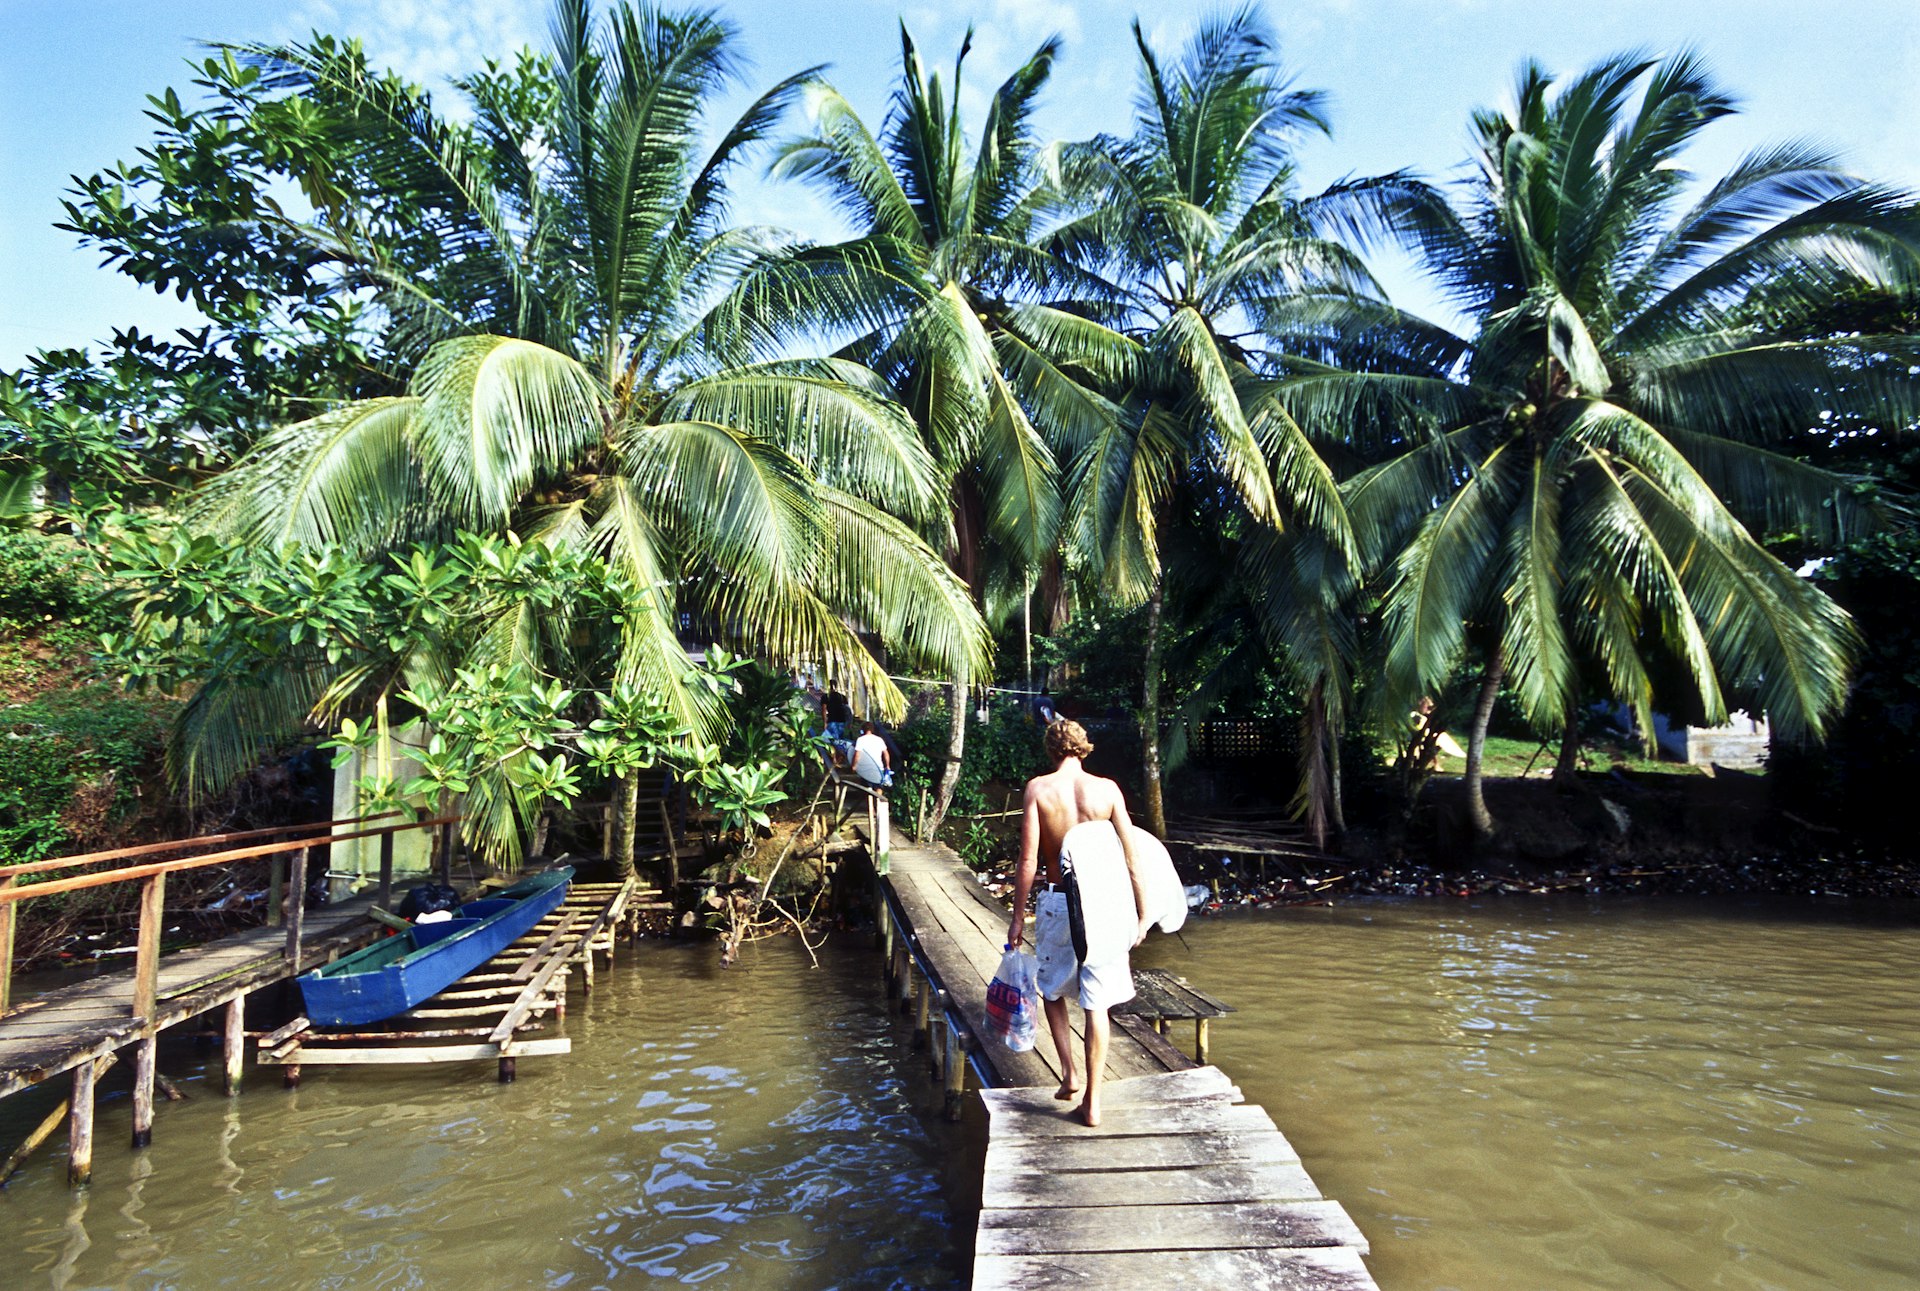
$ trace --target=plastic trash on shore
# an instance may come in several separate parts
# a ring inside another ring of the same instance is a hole
[[[1037,980],[1037,957],[1026,952],[1008,949],[987,992],[987,1018],[990,1030],[1014,1052],[1024,1052],[1033,1048],[1037,1037],[1040,1004]]]
[[[1186,886],[1184,890],[1187,905],[1190,910],[1197,909],[1209,902],[1212,897],[1211,889],[1206,884],[1194,884]]]

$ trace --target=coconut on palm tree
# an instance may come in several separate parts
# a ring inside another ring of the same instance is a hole
[[[898,712],[904,701],[866,642],[876,637],[900,662],[952,671],[985,667],[988,638],[966,590],[920,533],[941,533],[946,501],[938,466],[879,376],[846,358],[793,358],[784,343],[844,320],[785,313],[738,293],[744,274],[794,254],[797,244],[769,230],[736,227],[727,220],[728,176],[801,88],[801,77],[777,85],[705,147],[708,108],[739,72],[733,28],[711,15],[620,4],[596,22],[584,0],[562,0],[547,54],[467,79],[473,125],[448,124],[416,90],[362,76],[330,46],[250,47],[243,54],[283,87],[325,106],[321,121],[361,151],[381,190],[322,208],[309,234],[366,273],[398,335],[420,351],[407,394],[345,406],[275,432],[199,501],[197,520],[270,546],[343,546],[369,555],[406,539],[508,530],[618,564],[640,593],[622,622],[587,625],[617,639],[615,681],[642,685],[688,722],[704,716],[676,628],[684,614],[719,641],[770,660],[820,660],[862,684],[883,711]],[[378,205],[411,201],[440,225],[446,260],[431,277],[397,275],[378,255]],[[504,623],[490,646],[539,670],[538,635]]]
[[[1875,522],[1842,479],[1794,456],[1842,406],[1889,430],[1913,423],[1918,390],[1908,371],[1920,348],[1911,336],[1833,335],[1816,321],[1836,292],[1911,293],[1920,279],[1920,219],[1908,197],[1853,178],[1825,153],[1802,144],[1762,148],[1696,197],[1678,159],[1703,128],[1734,110],[1695,57],[1615,57],[1563,82],[1526,66],[1509,109],[1476,115],[1477,169],[1456,203],[1408,202],[1398,214],[1470,326],[1467,336],[1363,302],[1296,301],[1264,322],[1292,356],[1275,390],[1301,420],[1328,433],[1375,434],[1400,450],[1344,486],[1355,533],[1372,564],[1388,573],[1386,699],[1401,707],[1446,685],[1466,658],[1481,663],[1466,777],[1475,828],[1491,833],[1480,774],[1488,718],[1503,686],[1541,731],[1561,731],[1593,697],[1621,702],[1649,739],[1660,694],[1714,724],[1736,703],[1766,714],[1785,739],[1818,737],[1844,698],[1851,636],[1846,614],[1764,547],[1767,532],[1788,527],[1832,540]]]

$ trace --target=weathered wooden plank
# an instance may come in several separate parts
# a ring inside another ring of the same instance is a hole
[[[1204,1058],[1197,1062],[1183,1053],[1143,1019],[1122,1014],[1113,1014],[1110,1019],[1116,1036],[1124,1036],[1152,1061],[1171,1071],[1189,1070],[1204,1063]]]
[[[509,976],[512,981],[522,981],[533,975],[539,962],[564,938],[582,912],[570,909],[538,946]]]
[[[1211,1291],[1378,1291],[1357,1252],[1345,1247],[1326,1248],[1049,1255],[999,1255],[976,1257],[972,1285],[975,1291],[1034,1291],[1059,1288],[1202,1288]]]
[[[1266,1165],[1211,1165],[1182,1170],[1104,1171],[1087,1172],[988,1170],[983,1180],[981,1206],[985,1208],[1113,1206],[1117,1205],[1210,1204],[1229,1202],[1316,1200],[1322,1195],[1298,1162]]]
[[[504,1056],[499,1045],[492,1043],[465,1045],[410,1046],[391,1048],[337,1048],[303,1045],[281,1058],[262,1057],[261,1061],[283,1065],[406,1065],[493,1060]],[[512,1057],[551,1056],[570,1052],[572,1039],[565,1037],[515,1041]]]
[[[1191,1132],[1178,1134],[1111,1137],[1103,1130],[1083,1130],[1078,1138],[1016,1138],[993,1135],[986,1152],[986,1169],[989,1174],[999,1171],[1107,1171],[1176,1170],[1215,1165],[1262,1165],[1298,1162],[1297,1154],[1283,1137],[1275,1133],[1247,1134]]]
[[[994,1142],[1037,1139],[1148,1136],[1155,1137],[1199,1133],[1243,1135],[1279,1134],[1277,1126],[1261,1106],[1217,1099],[1166,1103],[1134,1102],[1104,1107],[1101,1127],[1092,1131],[1070,1116],[1066,1106],[1057,1102],[1050,1110],[993,1116],[992,1137]],[[1123,1088],[1126,1082],[1114,1082],[1115,1088]]]
[[[1183,1071],[1159,1073],[1110,1082],[1102,1087],[1105,1108],[1114,1109],[1136,1105],[1163,1105],[1180,1102],[1209,1101],[1241,1102],[1244,1095],[1218,1067],[1203,1067]],[[997,1126],[1001,1113],[1057,1111],[1062,1104],[1051,1096],[1053,1091],[1028,1087],[984,1090],[980,1094]]]
[[[1322,1200],[1279,1203],[1237,1203],[1049,1209],[1020,1208],[983,1211],[978,1218],[976,1255],[1239,1249],[1270,1247],[1350,1246],[1364,1254],[1368,1248],[1360,1231],[1337,1201]]]
[[[489,1040],[502,1048],[503,1054],[517,1055],[520,1051],[520,1043],[513,1040],[514,1033],[542,1002],[542,995],[556,974],[565,971],[569,958],[567,948],[563,946],[552,954],[496,1026]]]

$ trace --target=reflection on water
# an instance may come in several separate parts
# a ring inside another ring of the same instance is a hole
[[[300,1286],[358,1288],[594,1287],[642,1277],[718,1287],[938,1287],[964,1284],[967,1254],[957,1250],[942,1184],[941,1149],[914,1111],[925,1088],[918,1064],[908,1064],[874,983],[875,957],[856,946],[824,955],[819,972],[786,941],[755,946],[735,969],[718,971],[714,947],[643,946],[569,1011],[570,1057],[523,1060],[516,1085],[495,1085],[491,1067],[309,1069],[303,1089],[283,1092],[274,1069],[251,1070],[242,1099],[219,1097],[217,1053],[168,1040],[161,1064],[193,1097],[160,1108],[152,1152],[127,1152],[125,1073],[106,1079],[91,1192],[69,1194],[57,1141],[0,1193],[0,1286]],[[0,1145],[15,1142],[59,1093],[51,1089],[0,1104]]]
[[[1344,1203],[1373,1244],[1369,1265],[1387,1291],[1608,1288],[1910,1288],[1920,1283],[1920,1010],[1920,911],[1837,915],[1761,905],[1581,902],[1360,903],[1190,924],[1191,953],[1162,940],[1148,956],[1241,1008],[1213,1028],[1214,1059],[1276,1117],[1325,1193]]]

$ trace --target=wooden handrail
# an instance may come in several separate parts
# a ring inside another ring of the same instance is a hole
[[[386,819],[399,813],[390,811],[363,817],[296,824],[240,831],[35,861],[0,867],[0,875],[9,876],[43,872],[111,860],[158,854],[201,846],[232,842],[278,834],[291,834],[322,830]]]
[[[157,875],[266,856],[302,851],[317,846],[420,829],[434,828],[458,822],[462,817],[451,815],[421,821],[345,833],[223,851],[207,855],[139,865],[59,879],[27,886],[0,886],[0,905],[48,895],[146,878]],[[10,878],[24,866],[0,871],[0,876]]]

